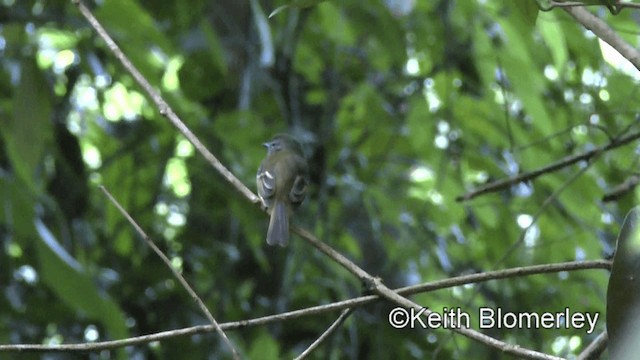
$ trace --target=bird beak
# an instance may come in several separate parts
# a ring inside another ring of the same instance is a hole
[[[269,148],[270,144],[269,142],[265,142],[267,143],[263,143],[262,145],[267,148]]]

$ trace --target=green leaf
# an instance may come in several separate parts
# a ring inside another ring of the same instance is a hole
[[[544,86],[544,78],[539,75],[539,70],[535,65],[533,61],[534,55],[530,50],[534,48],[530,33],[525,33],[525,28],[518,24],[514,23],[513,19],[503,19],[500,23],[507,37],[507,42],[501,49],[501,53],[499,57],[516,94],[521,101],[527,113],[539,124],[538,129],[550,130],[554,128],[549,115],[544,104],[542,97]]]
[[[138,69],[152,84],[156,85],[159,79],[158,72],[164,71],[164,64],[158,58],[158,52],[168,56],[173,53],[172,46],[168,41],[168,37],[160,31],[154,20],[147,11],[135,1],[125,0],[108,0],[95,12],[96,16],[128,57]]]
[[[35,180],[36,170],[44,156],[45,150],[52,141],[51,106],[51,100],[46,80],[36,63],[34,58],[23,58],[21,65],[20,82],[13,98],[13,116],[0,121],[0,132],[5,141],[8,154],[12,164],[17,174],[30,189],[35,190],[36,186]]]
[[[4,224],[14,232],[16,241],[21,242],[20,245],[25,246],[26,244],[22,243],[24,239],[30,238],[34,233],[32,221],[34,217],[34,200],[22,182],[18,179],[12,179],[7,176],[0,176],[0,224]]]
[[[537,1],[533,0],[521,0],[519,1],[507,0],[509,4],[514,6],[519,17],[524,20],[524,23],[531,27],[535,25],[539,10],[538,6]]]
[[[43,280],[56,294],[63,301],[71,308],[79,310],[90,319],[101,322],[107,330],[110,338],[115,339],[125,338],[129,335],[125,323],[125,317],[118,305],[106,294],[101,292],[86,273],[81,265],[62,247],[53,234],[40,220],[36,220],[35,225],[41,241],[37,241],[37,253],[40,265],[40,271]],[[125,358],[124,351],[119,351],[119,358]]]
[[[270,13],[268,17],[270,18],[276,15],[281,12],[290,8],[304,8],[314,6],[327,0],[293,0],[288,4],[280,6],[275,9]]]
[[[218,35],[215,30],[211,25],[210,21],[204,21],[204,20],[200,22],[200,29],[203,33],[206,39],[208,47],[209,53],[213,62],[223,76],[226,76],[228,73],[228,69],[223,48]]]
[[[281,359],[279,351],[279,346],[278,344],[269,333],[265,330],[260,333],[253,343],[248,357],[250,359],[262,359],[266,360],[275,359]]]
[[[554,12],[544,12],[539,16],[537,23],[537,27],[549,49],[554,62],[555,68],[561,72],[568,60],[568,51],[564,34],[560,25],[558,22],[559,20]]]

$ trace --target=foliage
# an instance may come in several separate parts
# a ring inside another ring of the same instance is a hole
[[[463,203],[455,198],[486,183],[524,173],[639,131],[636,110],[638,72],[607,60],[611,50],[561,9],[541,12],[534,1],[340,1],[319,1],[290,6],[284,1],[188,1],[111,0],[94,3],[92,10],[132,61],[215,155],[251,189],[264,149],[259,145],[277,132],[290,131],[304,143],[312,173],[311,195],[293,219],[392,288],[471,273],[536,264],[610,257],[623,216],[637,200],[633,190],[610,202],[601,201],[605,194],[635,173],[638,162],[636,142]],[[362,283],[296,237],[287,248],[268,248],[264,241],[268,219],[213,170],[157,111],[70,1],[20,0],[0,3],[0,265],[0,285],[0,343],[59,344],[122,338],[208,323],[190,298],[97,187],[104,184],[160,246],[195,289],[219,322],[243,320],[351,298],[363,293]],[[593,335],[577,329],[492,329],[486,334],[520,346],[563,357],[580,353],[603,329],[608,274],[600,269],[493,281],[417,295],[412,299],[434,310],[456,307],[475,315],[479,306],[529,312],[561,311],[598,312],[601,316]],[[501,351],[442,330],[396,330],[387,323],[392,304],[380,302],[359,308],[332,337],[313,353],[316,358],[386,358],[497,359]],[[338,312],[226,332],[244,358],[294,357],[306,348],[338,317]],[[90,355],[94,358],[228,358],[230,354],[214,332]],[[614,13],[590,7],[632,45],[637,46],[637,22],[631,9]]]

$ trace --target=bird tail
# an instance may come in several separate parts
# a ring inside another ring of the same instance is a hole
[[[277,244],[284,247],[288,244],[289,238],[289,228],[288,211],[286,205],[281,201],[276,200],[272,209],[266,240],[268,244],[273,246]]]

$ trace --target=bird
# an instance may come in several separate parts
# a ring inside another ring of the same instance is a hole
[[[287,245],[290,237],[289,228],[289,219],[294,210],[298,208],[305,198],[309,181],[308,176],[309,170],[301,144],[290,135],[281,133],[276,135],[269,141],[263,144],[267,149],[266,156],[260,165],[256,175],[258,194],[263,204],[270,213],[270,218],[266,241],[268,245],[279,245],[283,247]]]

